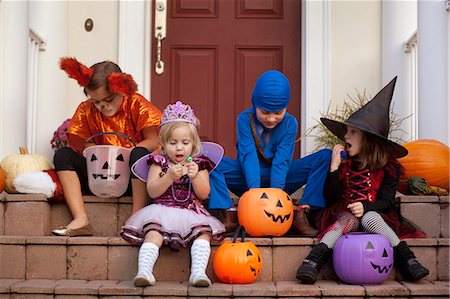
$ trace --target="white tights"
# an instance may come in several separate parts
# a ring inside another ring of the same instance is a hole
[[[190,250],[191,254],[191,273],[189,279],[189,283],[194,286],[201,287],[209,287],[212,283],[206,274],[206,270],[208,263],[210,255],[211,250],[209,241],[202,239],[196,239],[193,243]]]

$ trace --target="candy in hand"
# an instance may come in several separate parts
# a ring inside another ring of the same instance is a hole
[[[188,156],[187,159],[188,164],[189,163],[192,162],[193,159],[192,156]]]
[[[347,158],[347,153],[344,151],[343,151],[339,154],[341,155],[341,159],[344,160]]]

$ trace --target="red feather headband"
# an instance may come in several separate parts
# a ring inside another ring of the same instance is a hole
[[[124,73],[112,73],[107,77],[108,83],[108,89],[111,93],[116,94],[118,93],[125,94],[129,95],[135,93],[137,89],[137,85],[135,81],[133,79],[131,75]]]
[[[60,58],[60,68],[66,72],[70,78],[72,78],[76,80],[80,86],[87,87],[93,74],[94,70],[91,68],[89,68],[79,62],[74,58]],[[107,77],[108,85],[108,91],[114,94],[120,93],[123,94],[132,94],[137,91],[137,85],[131,75],[124,73],[112,73]]]
[[[88,85],[91,78],[93,74],[93,69],[87,67],[79,62],[74,58],[66,57],[64,57],[60,59],[60,68],[66,72],[70,78],[72,78],[76,80],[80,86],[85,87]]]

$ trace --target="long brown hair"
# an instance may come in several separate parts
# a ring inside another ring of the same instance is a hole
[[[377,170],[381,169],[386,165],[390,158],[390,155],[386,146],[385,141],[381,138],[366,132],[362,131],[363,135],[361,149],[359,156],[360,162],[360,169],[367,168],[371,170]]]

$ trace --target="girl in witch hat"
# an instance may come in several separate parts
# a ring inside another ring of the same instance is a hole
[[[67,132],[69,146],[58,149],[55,154],[54,161],[56,172],[63,189],[65,199],[73,217],[71,222],[52,231],[54,235],[68,236],[92,235],[93,231],[87,215],[82,194],[89,194],[86,160],[82,155],[83,149],[97,144],[119,146],[129,148],[133,148],[130,154],[130,165],[140,158],[156,149],[158,145],[158,135],[161,111],[137,92],[137,85],[131,75],[122,72],[118,65],[110,61],[96,63],[90,67],[85,66],[74,58],[64,57],[60,59],[60,67],[71,78],[75,79],[82,88],[88,99],[82,102],[71,119]],[[148,198],[145,183],[132,176],[131,180],[133,203],[133,212],[145,206]],[[86,143],[87,138],[102,132],[116,132],[129,136],[136,146],[128,140],[115,135],[101,135]]]
[[[424,233],[402,218],[394,207],[395,201],[395,195],[401,171],[400,166],[396,159],[407,155],[408,151],[402,146],[388,139],[390,122],[389,117],[389,109],[396,81],[396,77],[384,87],[373,99],[351,115],[346,121],[340,122],[325,118],[321,118],[322,123],[334,134],[346,143],[344,145],[338,144],[333,148],[330,169],[324,188],[324,195],[327,201],[328,208],[317,212],[314,218],[317,228],[321,231],[319,244],[315,246],[298,270],[297,279],[306,284],[312,284],[316,282],[321,268],[331,255],[334,246],[339,237],[348,232],[360,230],[371,233],[381,234],[387,237],[394,249],[394,258],[396,265],[407,280],[416,281],[428,275],[429,271],[418,262],[414,254],[405,242],[399,239],[407,237],[425,237]],[[341,158],[346,155],[346,159]]]

